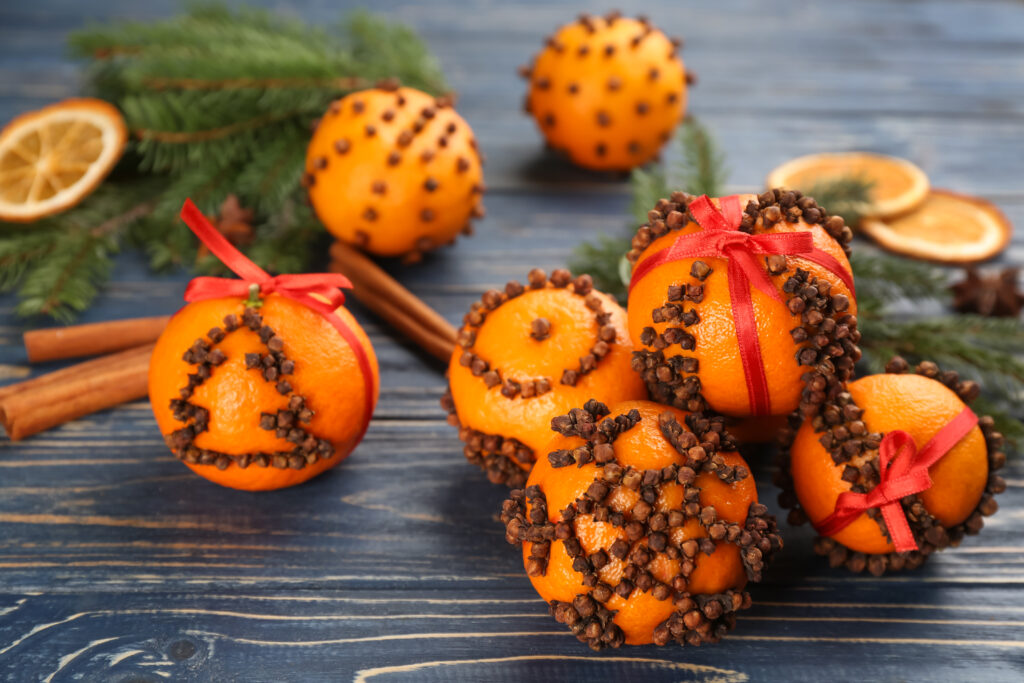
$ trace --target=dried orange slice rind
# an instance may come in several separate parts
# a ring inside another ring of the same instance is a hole
[[[82,98],[66,100],[15,118],[0,133],[0,221],[29,222],[66,210],[88,195],[107,175],[121,156],[127,137],[127,130],[122,116],[115,107],[99,99]]]
[[[832,181],[838,178],[856,176],[872,182],[870,205],[864,210],[864,215],[877,218],[891,218],[911,211],[923,202],[929,191],[929,180],[923,171],[909,161],[889,156],[860,152],[809,155],[790,160],[770,172],[767,179],[767,188],[783,187],[807,192],[819,183]]]
[[[917,258],[946,263],[968,263],[986,260],[1001,251],[1009,241],[1012,233],[1012,224],[996,206],[986,200],[945,190],[932,190],[918,210],[891,220],[864,219],[860,228],[885,249]]]

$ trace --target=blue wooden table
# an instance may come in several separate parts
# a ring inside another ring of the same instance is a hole
[[[352,305],[381,357],[382,387],[379,407],[363,445],[337,469],[305,486],[267,495],[224,490],[189,473],[165,448],[146,402],[126,405],[12,445],[0,436],[0,681],[558,680],[1019,681],[1024,677],[1024,467],[1015,459],[1005,473],[1009,488],[982,535],[932,559],[922,571],[875,578],[830,569],[811,552],[811,531],[782,525],[787,546],[753,594],[755,603],[725,642],[699,649],[635,647],[594,654],[551,619],[525,576],[518,552],[506,544],[496,516],[506,492],[468,465],[438,403],[443,389],[442,367],[399,339],[357,303]],[[768,169],[798,154],[858,148],[909,157],[926,169],[934,184],[994,199],[1018,226],[1024,226],[1024,3],[1006,1],[794,3],[783,0],[651,0],[641,9],[669,33],[686,36],[685,60],[701,76],[690,107],[712,130],[730,159],[735,191],[759,188]],[[482,291],[539,267],[561,266],[578,241],[623,230],[629,198],[624,182],[591,176],[545,157],[533,123],[519,113],[523,86],[514,73],[555,26],[594,6],[533,0],[415,3],[375,0],[371,6],[414,25],[438,55],[487,156],[488,214],[475,236],[395,274],[454,323]],[[80,71],[64,57],[64,36],[88,20],[169,15],[179,8],[172,1],[3,0],[0,4],[0,121],[78,91]],[[86,322],[175,311],[188,275],[153,276],[137,254],[126,253]],[[19,339],[28,323],[14,317],[12,298],[0,300],[0,384],[52,368],[28,368]],[[317,23],[335,20],[343,2],[267,2]],[[775,508],[769,457],[753,463],[762,498]],[[1001,259],[1024,265],[1024,241],[1019,237]]]

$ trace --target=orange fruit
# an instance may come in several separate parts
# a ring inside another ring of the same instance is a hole
[[[0,221],[29,222],[61,212],[75,205],[95,189],[120,159],[127,137],[127,130],[122,116],[115,107],[99,99],[81,98],[67,100],[16,117],[0,133]]]
[[[917,210],[893,219],[865,219],[860,226],[864,232],[880,245],[891,251],[916,258],[947,263],[966,263],[982,261],[991,258],[1004,249],[1012,236],[1012,224],[994,204],[983,199],[944,190],[932,190]]]
[[[633,283],[628,302],[630,336],[638,350],[633,368],[643,375],[654,400],[696,412],[707,408],[735,418],[754,415],[737,337],[727,260],[702,256],[660,264]],[[803,374],[830,356],[842,372],[852,371],[852,359],[832,355],[833,348],[848,354],[854,350],[856,303],[853,294],[835,273],[800,256],[757,257],[778,289],[783,303],[750,286],[758,343],[769,395],[768,414],[779,416],[792,412],[800,402],[804,386]],[[796,193],[775,190],[759,195],[742,195],[740,204],[747,207],[743,227],[757,234],[810,231],[814,246],[831,256],[846,273],[851,272],[844,247],[851,234],[839,216],[830,217],[812,199]],[[649,215],[650,221],[639,229],[629,256],[635,268],[673,244],[679,236],[703,231],[686,213],[692,197],[676,192],[670,200],[661,200]]]
[[[591,278],[584,275],[573,280],[567,270],[555,270],[550,279],[539,269],[532,270],[526,287],[514,281],[507,285],[504,292],[488,291],[465,318],[449,367],[449,391],[443,403],[466,446],[466,458],[484,468],[493,482],[521,486],[536,457],[551,439],[550,420],[591,398],[609,403],[647,397],[643,382],[630,369],[632,347],[626,334],[626,313],[611,297],[592,289]]]
[[[819,184],[849,177],[858,177],[871,183],[870,204],[864,208],[864,215],[880,218],[890,218],[914,210],[924,202],[929,190],[929,180],[920,168],[908,161],[890,156],[860,152],[813,154],[788,161],[770,172],[765,185],[770,188],[779,187],[807,192]]]
[[[528,68],[522,70],[530,82],[525,107],[533,116],[550,146],[567,154],[574,164],[597,170],[627,170],[654,159],[686,112],[687,80],[684,64],[676,53],[678,42],[671,40],[645,20],[625,18],[613,13],[603,17],[585,15],[558,30]]]
[[[711,420],[647,401],[628,401],[609,408],[592,401],[551,423],[563,435],[551,440],[549,457],[538,459],[523,491],[514,492],[502,510],[509,542],[522,542],[524,563],[532,584],[560,622],[568,624],[580,639],[596,648],[627,644],[716,642],[733,625],[736,611],[749,605],[749,596],[742,592],[748,580],[759,580],[764,563],[781,542],[764,507],[757,504],[757,489],[747,466],[722,430],[721,419]]]
[[[321,221],[335,237],[381,256],[402,256],[415,261],[423,252],[453,241],[460,231],[470,231],[469,218],[484,215],[480,201],[483,190],[482,159],[471,129],[446,98],[437,98],[412,88],[376,88],[353,93],[333,103],[318,124],[308,147],[304,180],[313,206]]]
[[[157,423],[173,452],[195,472],[223,486],[247,490],[271,490],[299,484],[338,464],[353,450],[372,414],[365,401],[366,382],[373,382],[375,405],[378,374],[376,357],[366,334],[345,307],[335,311],[357,337],[371,367],[373,377],[363,377],[356,354],[335,327],[323,315],[280,295],[270,294],[258,309],[247,309],[245,300],[234,296],[189,303],[174,316],[158,340],[150,363],[149,395]]]
[[[965,405],[955,392],[935,379],[913,374],[882,374],[868,376],[850,383],[847,388],[853,404],[863,412],[856,424],[843,425],[851,433],[883,435],[894,430],[907,431],[919,449],[964,409]],[[986,439],[980,427],[976,426],[929,470],[933,486],[917,495],[927,512],[943,527],[948,529],[964,523],[976,509],[989,481],[989,460]],[[790,467],[796,495],[809,521],[816,524],[830,515],[840,494],[851,489],[855,482],[845,480],[843,475],[847,467],[859,468],[867,462],[877,460],[877,448],[856,455],[847,462],[835,463],[832,455],[823,445],[811,421],[806,421],[798,431],[790,452]],[[893,553],[895,548],[882,532],[879,522],[864,513],[831,538],[853,551],[870,554]]]

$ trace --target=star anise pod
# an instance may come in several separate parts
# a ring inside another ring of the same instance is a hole
[[[254,217],[254,212],[241,206],[236,195],[232,194],[226,197],[219,209],[219,216],[212,221],[218,231],[226,237],[231,244],[237,247],[243,247],[251,244],[254,238],[254,231],[251,223]],[[201,244],[197,252],[197,261],[206,258],[210,253],[206,246]]]
[[[954,297],[953,306],[956,311],[963,313],[972,313],[992,317],[1017,317],[1024,306],[1024,295],[1018,289],[1018,268],[1013,267],[983,275],[973,268],[966,269],[964,281],[953,284],[950,288]]]

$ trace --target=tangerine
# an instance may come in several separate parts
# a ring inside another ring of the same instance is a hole
[[[239,296],[190,302],[172,318],[154,348],[149,371],[149,396],[158,425],[173,453],[196,473],[223,486],[247,490],[271,490],[299,484],[338,464],[354,449],[368,424],[377,397],[378,377],[377,360],[367,335],[343,306],[335,312],[356,336],[372,370],[372,377],[363,376],[357,354],[328,319],[307,307],[277,294],[269,294],[256,309]],[[373,403],[366,404],[366,383],[374,386]]]
[[[470,218],[483,216],[481,197],[483,190],[482,160],[471,128],[452,106],[450,98],[436,98],[416,89],[379,87],[350,94],[332,103],[314,131],[307,153],[305,181],[313,207],[322,222],[335,237],[380,256],[404,256],[408,262],[417,260],[423,252],[453,241],[460,231],[470,232]]]
[[[796,432],[788,453],[793,492],[799,505],[798,522],[805,518],[816,525],[833,513],[840,494],[851,490],[867,492],[879,484],[878,451],[884,435],[897,429],[908,433],[919,450],[966,408],[965,400],[977,395],[978,387],[972,382],[961,382],[954,373],[939,373],[934,363],[924,363],[917,368],[923,374],[902,374],[906,362],[898,358],[890,367],[891,373],[867,376],[848,384],[824,419],[806,420]],[[1006,458],[998,449],[1002,441],[990,418],[983,418],[929,469],[932,486],[903,500],[903,507],[920,550],[897,554],[878,508],[867,511],[819,545],[819,550],[834,555],[833,561],[859,571],[866,567],[878,575],[888,568],[916,567],[933,551],[958,543],[965,533],[978,533],[983,523],[982,518],[998,509],[992,496],[1006,487],[1004,481],[993,473]]]
[[[641,378],[629,370],[632,347],[626,334],[626,313],[611,297],[593,289],[591,277],[583,274],[575,279],[563,268],[552,272],[549,280],[545,272],[536,268],[529,273],[527,286],[510,281],[503,292],[490,289],[466,316],[449,367],[449,391],[442,401],[452,424],[459,427],[468,460],[484,468],[492,482],[521,487],[536,457],[550,441],[550,419],[591,398],[614,402],[647,397]]]
[[[737,335],[737,322],[726,258],[702,257],[673,260],[657,265],[632,284],[628,304],[630,337],[638,349],[633,368],[642,374],[654,400],[694,412],[709,409],[733,417],[748,417],[756,414]],[[806,372],[827,362],[845,379],[852,370],[857,336],[855,295],[837,272],[800,256],[753,256],[763,265],[780,294],[780,301],[749,285],[757,339],[768,399],[760,414],[779,416],[792,412],[801,403]],[[746,206],[738,230],[754,235],[810,232],[814,247],[830,257],[844,277],[851,278],[846,246],[852,234],[840,216],[830,216],[811,199],[797,192],[775,190],[759,195],[741,195],[741,204]],[[629,258],[637,270],[649,259],[672,246],[680,236],[703,231],[687,208],[695,198],[676,192],[670,199],[660,200],[634,238]]]
[[[531,81],[524,108],[532,114],[550,146],[567,154],[573,163],[587,168],[601,170],[628,170],[655,158],[685,113],[687,97],[687,74],[677,51],[680,41],[668,38],[645,19],[625,18],[614,12],[604,17],[585,15],[558,30],[530,66],[521,71]]]
[[[646,401],[626,401],[610,409],[595,400],[551,422],[560,435],[551,440],[548,458],[539,458],[523,490],[514,491],[502,509],[508,541],[523,544],[524,565],[536,591],[550,604],[555,618],[595,649],[624,644],[716,642],[733,626],[737,610],[750,606],[750,597],[743,590],[748,580],[758,581],[771,554],[782,546],[773,520],[758,502],[755,484],[744,459],[734,451],[735,443],[724,431],[722,418],[709,418]]]

